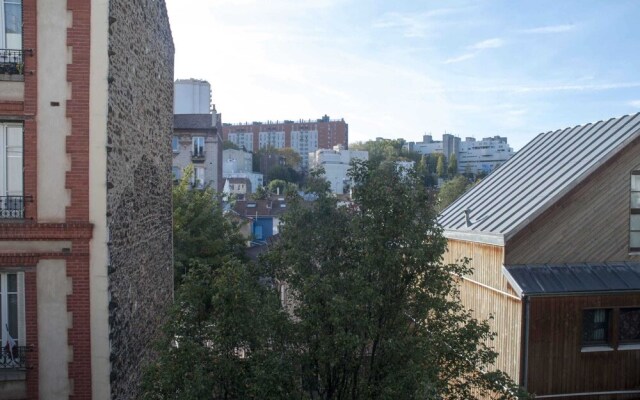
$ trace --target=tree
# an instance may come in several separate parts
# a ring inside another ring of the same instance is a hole
[[[436,172],[437,176],[442,178],[446,176],[446,169],[444,156],[442,154],[438,154],[437,157],[437,161]]]
[[[300,180],[300,174],[291,167],[287,165],[275,165],[267,172],[266,177],[267,181],[277,180],[281,180],[293,183],[298,183]]]
[[[495,360],[496,354],[485,344],[493,338],[486,322],[473,319],[460,303],[455,277],[471,273],[467,264],[442,265],[441,258],[447,242],[435,220],[435,213],[428,193],[414,174],[400,174],[390,161],[374,168],[370,162],[356,162],[350,173],[354,188],[353,204],[340,206],[330,195],[319,193],[318,201],[305,205],[299,198],[291,201],[280,232],[280,239],[267,255],[266,264],[280,282],[287,282],[291,298],[294,371],[299,375],[303,399],[385,399],[440,398],[461,399],[498,397],[505,399],[516,397],[516,386],[501,372],[486,372],[486,367]]]
[[[159,358],[145,371],[142,388],[144,400],[257,399],[292,399],[296,389],[292,367],[294,363],[288,358],[290,354],[285,347],[288,320],[280,309],[278,297],[268,286],[260,284],[260,274],[253,264],[245,264],[236,259],[231,259],[217,265],[193,264],[177,294],[177,298],[164,331],[164,335],[158,344]]]
[[[457,158],[455,154],[451,154],[449,159],[448,166],[448,171],[449,177],[453,177],[457,175],[458,171]]]
[[[234,143],[228,140],[224,140],[223,145],[223,150],[231,149],[236,150],[240,150],[240,147]]]
[[[297,193],[298,187],[296,184],[278,179],[270,181],[267,187],[270,193],[273,193],[281,195],[285,195],[291,193]]]
[[[231,257],[243,258],[244,242],[233,222],[223,217],[221,204],[214,190],[209,187],[202,190],[192,189],[190,181],[193,174],[193,166],[185,168],[182,178],[173,189],[173,228],[174,250],[174,275],[177,286],[192,264],[199,262],[208,265],[219,264],[225,259]]]
[[[452,203],[459,197],[469,188],[470,184],[467,178],[461,175],[459,175],[454,178],[444,183],[440,189],[439,196],[438,195],[439,201],[437,208],[438,212],[443,210]]]

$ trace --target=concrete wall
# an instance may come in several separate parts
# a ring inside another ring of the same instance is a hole
[[[67,333],[71,323],[67,310],[67,297],[70,286],[67,279],[65,260],[42,260],[37,264],[38,330],[39,374],[40,400],[59,400],[68,399],[70,392],[70,386],[67,363],[63,361],[70,361]]]
[[[71,167],[66,152],[66,136],[70,134],[71,127],[66,116],[70,88],[67,82],[67,66],[70,56],[67,45],[67,28],[71,26],[72,20],[67,12],[66,1],[58,1],[38,0],[37,4],[38,14],[48,16],[44,18],[38,18],[37,33],[38,43],[47,43],[38,47],[38,58],[36,71],[38,80],[37,118],[38,130],[37,151],[38,157],[37,166],[38,186],[37,191],[46,195],[37,197],[39,222],[61,222],[65,220],[65,208],[70,202],[69,193],[65,187],[65,172]]]
[[[109,235],[109,269],[111,364],[111,396],[115,399],[132,399],[137,397],[143,367],[153,356],[150,346],[158,334],[173,296],[171,179],[173,112],[173,64],[174,48],[164,1],[152,0],[111,0],[109,10],[110,29],[109,46],[109,89],[107,135],[109,149],[107,156],[107,227]]]

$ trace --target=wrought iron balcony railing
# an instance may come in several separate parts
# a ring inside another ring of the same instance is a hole
[[[5,369],[26,369],[27,367],[26,363],[27,357],[26,353],[31,349],[26,346],[14,346],[11,352],[7,346],[3,346],[0,351],[0,370]]]
[[[32,202],[32,196],[0,196],[0,219],[25,219],[25,202]]]
[[[0,74],[17,75],[24,75],[24,56],[27,54],[31,54],[32,50],[3,49],[2,49],[0,49]]]
[[[204,149],[199,149],[192,151],[192,161],[197,162],[201,162],[205,160],[205,153]]]

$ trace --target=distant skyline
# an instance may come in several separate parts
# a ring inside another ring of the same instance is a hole
[[[176,49],[175,79],[198,78],[211,82],[214,104],[226,123],[272,120],[321,118],[325,113],[333,119],[344,118],[349,125],[350,143],[383,137],[419,141],[425,133],[439,140],[445,131],[461,137],[507,136],[513,149],[519,149],[539,133],[634,113],[640,110],[640,0],[574,1],[427,1],[301,0],[166,0]]]

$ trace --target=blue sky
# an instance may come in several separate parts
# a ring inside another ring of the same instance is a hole
[[[175,78],[201,78],[211,82],[214,101],[225,122],[318,118],[325,114],[348,121],[350,142],[380,137],[419,140],[426,132],[438,139],[445,131],[463,137],[507,136],[513,148],[519,149],[540,132],[611,118],[640,111],[640,0],[575,1],[498,1],[242,0],[166,0],[176,48]]]

